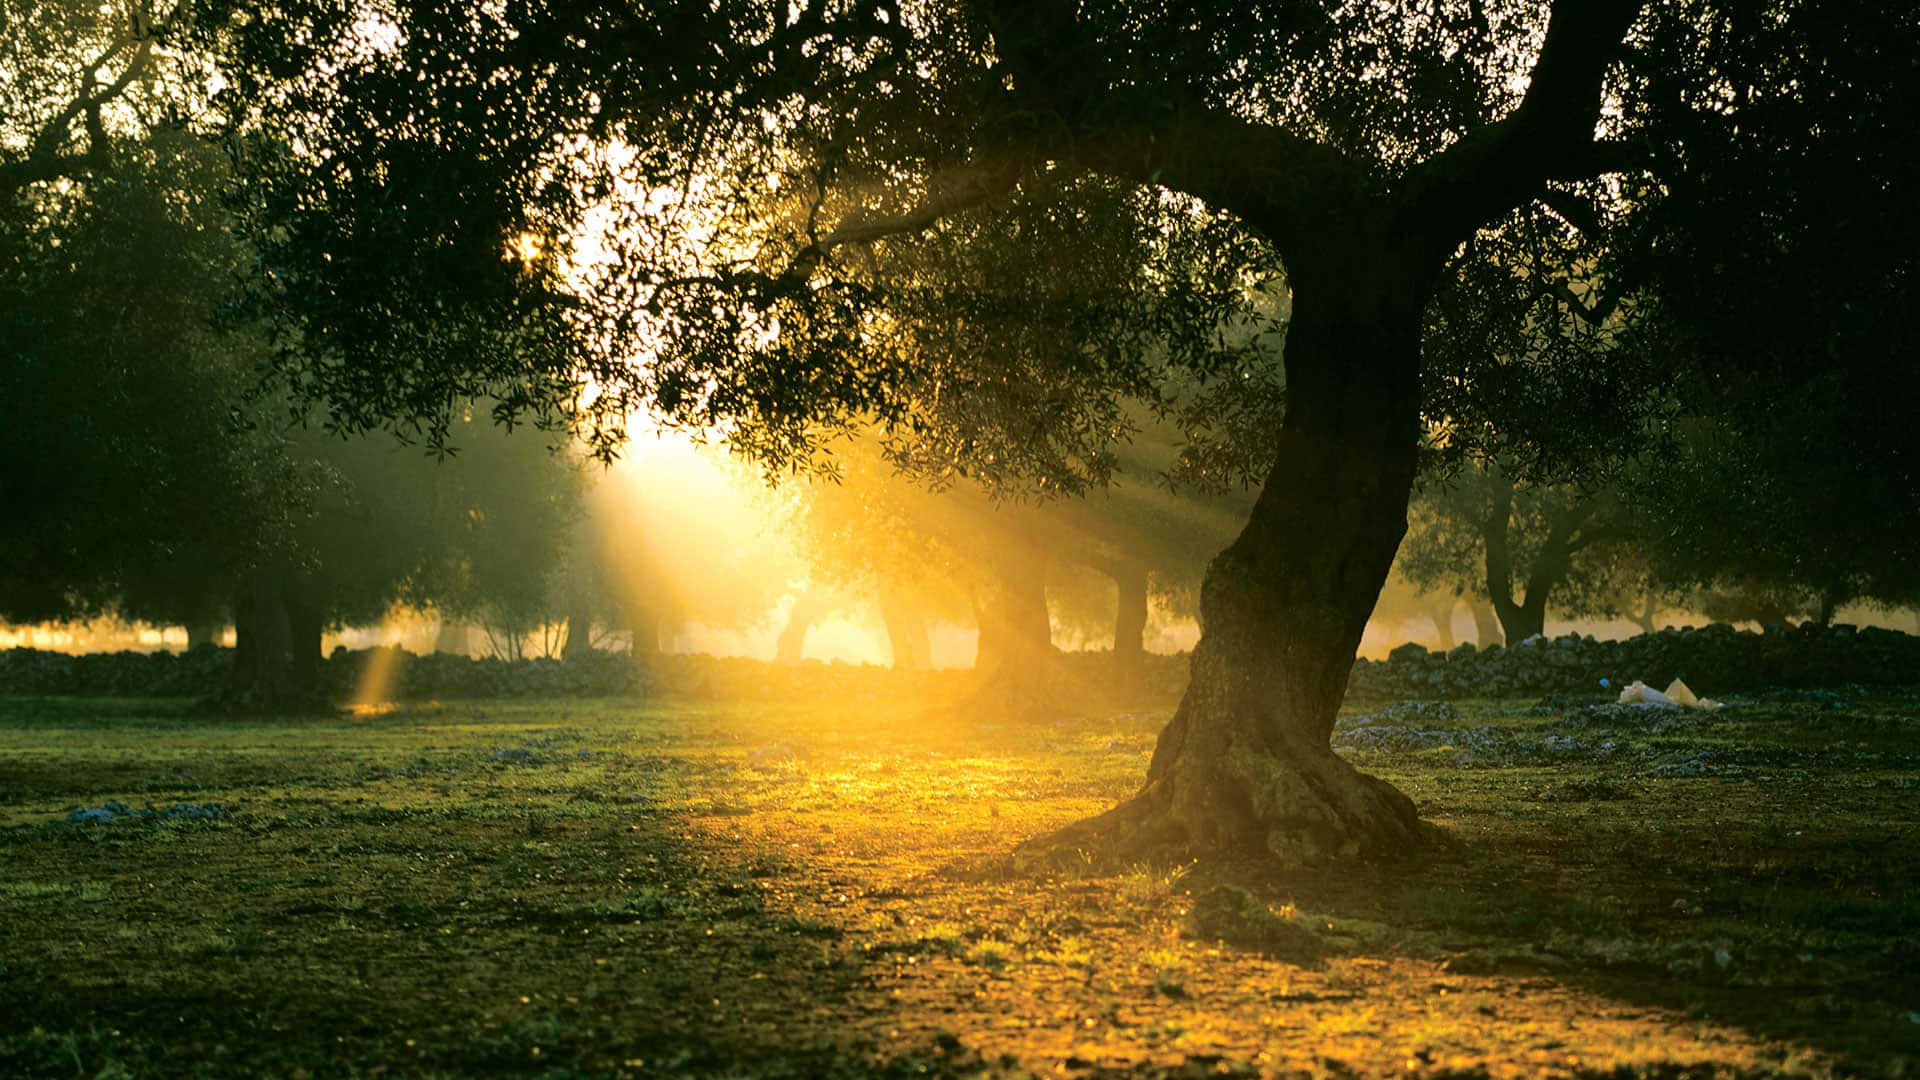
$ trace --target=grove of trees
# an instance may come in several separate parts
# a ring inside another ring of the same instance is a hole
[[[316,626],[364,602],[315,555],[379,486],[271,417],[334,435],[390,429],[440,450],[474,442],[481,417],[614,456],[637,409],[722,440],[775,475],[834,472],[856,437],[873,462],[955,500],[983,499],[991,544],[952,527],[871,531],[926,558],[849,554],[842,566],[965,564],[998,668],[1032,670],[1047,646],[1046,565],[1076,559],[1114,577],[1117,644],[1135,639],[1144,568],[1180,568],[1162,549],[1217,544],[1196,591],[1202,631],[1188,685],[1135,798],[1041,843],[1138,853],[1232,849],[1286,864],[1393,854],[1424,843],[1412,801],[1327,747],[1356,651],[1405,537],[1418,476],[1437,561],[1409,551],[1412,576],[1451,591],[1470,565],[1510,637],[1539,631],[1554,595],[1593,608],[1628,579],[1702,586],[1793,583],[1838,603],[1914,596],[1914,153],[1904,113],[1920,81],[1920,19],[1895,0],[1743,0],[1211,6],[982,0],[594,5],[325,1],[111,7],[6,3],[28,49],[0,56],[8,98],[0,176],[11,399],[51,403],[10,451],[97,470],[85,486],[8,479],[5,578],[10,613],[105,601],[200,618],[141,574],[171,544],[206,582],[252,582],[234,608],[257,656],[315,656]],[[488,563],[476,546],[437,577],[395,508],[345,539],[390,595],[403,578],[453,605]],[[510,466],[530,519],[447,496],[511,549],[558,563],[571,465]],[[1128,448],[1157,430],[1175,431],[1189,500],[1100,507],[1159,481],[1129,469]],[[1258,490],[1232,535],[1212,535],[1192,506],[1245,480]],[[197,491],[188,502],[139,478],[150,449]],[[877,483],[851,492],[875,522],[893,513]],[[492,593],[502,625],[525,625],[529,603]],[[128,301],[111,323],[107,305],[53,302],[106,291]],[[182,265],[149,278],[136,266],[157,255]],[[183,505],[244,516],[216,525]]]

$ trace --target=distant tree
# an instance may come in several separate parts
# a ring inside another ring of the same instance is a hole
[[[420,461],[411,467],[427,490],[414,514],[424,513],[428,536],[408,574],[413,580],[404,594],[416,603],[429,605],[455,620],[473,623],[485,630],[492,653],[508,660],[534,653],[553,655],[569,642],[568,580],[569,561],[579,557],[585,476],[561,447],[551,447],[538,431],[503,432],[481,416],[463,418],[455,432],[460,453],[447,462]],[[542,630],[549,636],[536,646],[529,639]],[[580,636],[591,641],[590,614]]]
[[[284,460],[279,440],[244,424],[258,339],[216,332],[211,320],[245,256],[218,222],[218,167],[205,146],[177,132],[158,131],[143,143],[120,142],[114,164],[89,167],[87,183],[18,193],[1,205],[0,327],[0,454],[15,464],[0,477],[0,611],[20,622],[85,614],[113,606],[155,621],[202,624],[222,617],[233,582],[250,562],[252,540],[284,517],[290,502],[277,474]]]
[[[1423,488],[1414,503],[1413,522],[1400,564],[1408,578],[1419,586],[1457,596],[1478,595],[1491,602],[1508,645],[1543,632],[1550,600],[1556,596],[1577,614],[1603,605],[1614,552],[1608,549],[1630,535],[1617,494],[1609,491],[1582,491],[1570,485],[1544,488],[1517,485],[1499,463],[1465,468],[1447,482],[1437,481]]]
[[[1763,402],[1719,396],[1720,416],[1693,418],[1671,452],[1647,461],[1640,485],[1648,553],[1661,580],[1718,596],[1717,611],[1751,608],[1747,617],[1770,625],[1803,608],[1825,625],[1840,605],[1860,600],[1898,606],[1920,597],[1920,488],[1904,459],[1879,457],[1860,442],[1887,437],[1846,431],[1852,412],[1831,402],[1794,397],[1812,387]]]

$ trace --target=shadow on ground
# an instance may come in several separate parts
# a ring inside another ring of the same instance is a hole
[[[780,1076],[1365,1074],[1778,1075],[1848,1071],[1896,1075],[1918,1054],[1910,977],[1915,924],[1910,702],[1864,700],[1847,739],[1799,737],[1808,720],[1757,706],[1685,732],[1574,729],[1561,713],[1495,705],[1466,710],[1434,737],[1382,739],[1350,752],[1409,791],[1458,844],[1418,865],[1277,878],[1230,865],[1004,872],[1011,843],[1101,809],[1137,784],[1161,717],[1145,713],[1027,727],[956,719],[948,730],[903,727],[908,711],[591,703],[432,706],[339,722],[193,721],[152,706],[0,701],[0,1073],[19,1076],[650,1075]],[[220,805],[215,816],[67,822],[71,811],[108,802]],[[1311,935],[1311,952],[1283,950],[1269,922]],[[1194,911],[1225,899],[1248,928]]]

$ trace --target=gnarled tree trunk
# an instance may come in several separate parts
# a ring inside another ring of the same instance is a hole
[[[583,605],[576,605],[567,617],[564,642],[561,655],[562,661],[575,661],[588,657],[592,652],[592,614]]]
[[[285,701],[290,695],[292,681],[290,668],[292,636],[283,579],[271,568],[252,571],[244,601],[248,616],[239,623],[246,639],[237,653],[245,665],[236,669],[241,682],[257,703]]]
[[[931,668],[931,649],[926,615],[912,598],[894,590],[883,590],[878,603],[890,644],[892,665],[895,670],[921,671]]]
[[[209,617],[184,624],[187,636],[187,651],[218,645],[220,636],[224,626],[218,618]]]
[[[1505,639],[1497,616],[1489,604],[1476,596],[1469,601],[1469,609],[1475,623],[1476,644],[1482,649],[1500,643]]]
[[[451,618],[443,618],[437,630],[433,648],[434,653],[444,653],[462,656],[470,656],[472,649],[472,630],[469,624]]]
[[[1135,797],[1106,814],[1034,843],[1045,848],[1084,847],[1124,854],[1176,854],[1197,850],[1255,852],[1287,865],[1403,852],[1420,844],[1424,834],[1410,799],[1389,784],[1360,773],[1330,750],[1329,739],[1360,641],[1403,535],[1417,449],[1418,289],[1395,290],[1390,275],[1372,276],[1374,304],[1353,283],[1317,282],[1295,270],[1296,312],[1286,347],[1288,406],[1272,468],[1245,530],[1210,564],[1200,595],[1202,636],[1193,654],[1189,687],[1156,748],[1146,784]]]
[[[821,589],[809,587],[798,595],[776,640],[776,662],[788,665],[801,663],[806,639],[812,627],[830,611],[831,604],[827,594]]]
[[[992,566],[993,580],[977,605],[980,635],[976,661],[979,682],[967,706],[1022,713],[1051,709],[1047,686],[1052,657],[1051,626],[1045,595],[1046,556],[1036,551],[1017,547],[997,555]]]
[[[1451,651],[1457,643],[1453,631],[1453,612],[1457,602],[1454,598],[1446,598],[1429,607],[1427,613],[1436,630],[1437,645],[1441,651]]]
[[[317,697],[321,692],[319,677],[325,619],[320,605],[304,598],[289,599],[286,606],[289,630],[289,686],[297,697],[307,699]],[[292,592],[299,593],[297,586]]]
[[[1144,680],[1145,672],[1144,636],[1148,615],[1148,576],[1145,568],[1136,564],[1119,564],[1110,571],[1117,587],[1117,602],[1113,654],[1114,675],[1121,685],[1136,685]]]

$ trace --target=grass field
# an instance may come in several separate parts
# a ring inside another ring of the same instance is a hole
[[[1404,1075],[1913,1075],[1920,1066],[1920,696],[1799,693],[1744,699],[1713,715],[1492,703],[1350,718],[1336,740],[1360,765],[1401,785],[1452,843],[1417,863],[1282,877],[1231,864],[1175,867],[1024,866],[1007,858],[1013,842],[1106,807],[1138,784],[1163,714],[1117,715],[1048,725],[928,727],[907,706],[452,702],[335,719],[205,719],[160,702],[0,698],[0,1077],[435,1076]],[[69,815],[112,802],[136,809],[87,823]],[[1241,914],[1229,925],[1192,915],[1225,902]],[[138,809],[218,806],[167,817]]]

